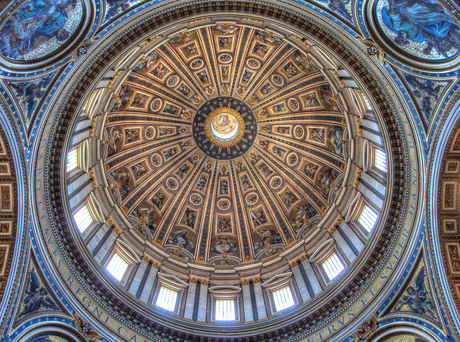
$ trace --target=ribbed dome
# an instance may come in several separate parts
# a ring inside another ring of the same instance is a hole
[[[146,239],[156,241],[175,257],[208,262],[215,265],[236,265],[249,260],[272,257],[297,240],[310,234],[341,189],[348,151],[348,131],[342,105],[333,92],[328,80],[321,71],[321,65],[276,33],[232,24],[221,24],[180,33],[154,49],[135,63],[131,72],[120,87],[105,125],[107,178],[114,198],[128,216],[131,223]]]

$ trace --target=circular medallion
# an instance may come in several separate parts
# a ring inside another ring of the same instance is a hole
[[[281,178],[278,176],[276,176],[272,178],[270,182],[270,186],[274,189],[276,189],[280,187],[282,183]]]
[[[249,59],[248,59],[246,64],[247,64],[248,67],[252,69],[259,69],[260,67],[260,62],[257,60],[253,58]]]
[[[168,87],[172,87],[179,83],[179,77],[175,76],[171,76],[167,81],[167,85]]]
[[[167,183],[168,188],[172,190],[176,190],[178,188],[178,184],[175,178],[168,178]]]
[[[146,128],[145,133],[147,139],[150,140],[154,138],[155,136],[155,128],[152,126],[150,126]]]
[[[304,128],[303,130],[302,126],[298,125],[294,127],[294,136],[298,139],[299,139],[303,138],[304,134]]]
[[[158,154],[154,154],[151,159],[151,161],[154,167],[158,167],[161,166],[162,163],[162,159],[160,155]]]
[[[224,64],[230,63],[232,60],[233,59],[231,55],[227,54],[223,54],[218,57],[219,61],[220,62]]]
[[[204,63],[201,59],[197,59],[193,61],[192,61],[190,65],[191,69],[195,70],[201,68],[204,64]]]
[[[156,99],[152,101],[150,106],[152,111],[156,112],[157,111],[161,108],[162,102],[162,100],[160,99]]]
[[[224,210],[228,209],[230,206],[230,201],[226,199],[223,199],[219,201],[218,204],[219,209]]]
[[[200,205],[202,202],[202,197],[198,194],[193,194],[190,196],[190,200],[193,205]]]
[[[255,193],[251,193],[246,196],[246,200],[247,204],[252,205],[256,203],[257,203],[258,199],[258,195]]]
[[[211,132],[216,139],[223,142],[230,141],[235,138],[235,136],[239,134],[240,128],[239,123],[236,117],[229,112],[223,111],[212,119],[210,124]]]
[[[207,102],[201,107],[195,116],[193,126],[193,133],[195,141],[202,151],[213,158],[226,160],[235,158],[245,153],[253,144],[257,134],[257,123],[255,117],[250,108],[241,101],[235,99],[230,97],[220,97]]]
[[[279,75],[273,75],[272,78],[271,77],[273,83],[278,86],[282,86],[284,83],[284,82],[283,78]]]

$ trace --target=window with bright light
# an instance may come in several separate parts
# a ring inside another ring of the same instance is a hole
[[[117,280],[121,281],[129,265],[117,252],[115,252],[106,267],[106,268]]]
[[[375,150],[374,148],[374,161],[375,167],[384,172],[387,172],[387,159],[386,154],[382,151],[376,148]]]
[[[78,148],[76,148],[68,152],[67,158],[66,171],[69,172],[73,170],[78,167]]]
[[[373,228],[377,220],[378,216],[378,214],[369,207],[370,206],[365,205],[359,218],[358,221],[369,233]]]
[[[75,223],[76,221],[77,226],[82,233],[90,226],[93,221],[93,219],[90,213],[87,205],[85,205],[77,211],[74,215]]]
[[[368,110],[372,110],[372,107],[367,97],[362,93],[360,93],[361,97],[363,100],[366,106],[367,111]]]
[[[275,302],[276,311],[280,311],[290,307],[294,305],[295,303],[289,286],[287,286],[279,290],[273,292],[274,304]]]
[[[322,265],[329,279],[332,280],[344,269],[344,266],[336,254],[334,252]]]
[[[174,311],[175,309],[178,294],[177,291],[175,291],[163,286],[161,286],[156,303],[156,305],[162,308],[170,311]]]
[[[231,321],[236,320],[235,307],[235,303],[233,299],[227,299],[225,300],[216,300],[216,320],[223,321]]]

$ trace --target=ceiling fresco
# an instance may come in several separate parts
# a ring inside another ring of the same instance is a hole
[[[71,38],[78,29],[82,21],[83,15],[83,3],[79,0],[31,0],[19,7],[3,25],[0,30],[0,36],[1,40],[0,47],[1,54],[6,58],[19,61],[29,61],[38,59],[46,56],[61,48],[61,46]]]
[[[139,60],[120,87],[106,120],[105,129],[107,178],[114,198],[143,236],[162,245],[173,255],[189,260],[200,259],[218,265],[233,265],[253,259],[262,259],[276,254],[289,244],[312,231],[324,212],[334,201],[341,189],[348,151],[348,131],[341,101],[335,96],[329,83],[321,72],[319,64],[275,33],[227,23],[206,27],[177,35]]]
[[[459,125],[449,127],[445,120],[460,108],[453,105],[460,99],[458,69],[460,62],[459,6],[447,1],[361,0],[174,1],[112,0],[22,0],[11,4],[0,15],[0,181],[0,262],[0,295],[0,335],[8,342],[19,340],[44,341],[196,341],[221,342],[230,339],[261,341],[372,341],[455,342],[460,336],[460,294],[460,243],[457,225],[460,141]],[[229,322],[216,321],[217,299],[235,299],[236,320]],[[294,305],[284,310],[276,310],[274,292],[286,285],[292,292]],[[177,292],[177,306],[172,312],[156,304],[164,285]],[[127,263],[126,271],[120,281],[107,267],[117,253]],[[76,214],[85,205],[92,220],[86,231],[81,231]],[[331,278],[326,265],[334,254],[344,269]],[[425,192],[435,169],[442,172],[433,196]],[[79,149],[76,170],[66,171],[68,152]],[[444,136],[453,129],[444,157],[435,155]],[[366,207],[377,216],[371,228],[361,222]],[[378,151],[387,157],[386,171],[377,168]],[[11,214],[23,203],[32,205],[30,211]],[[23,180],[14,183],[21,167]]]
[[[398,48],[414,57],[431,60],[440,60],[452,58],[458,55],[460,48],[460,42],[459,25],[456,19],[443,7],[437,2],[433,0],[424,2],[412,2],[393,0],[378,0],[376,3],[376,12],[379,29],[382,30],[387,39]]]

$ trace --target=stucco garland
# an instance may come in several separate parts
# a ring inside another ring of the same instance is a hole
[[[382,262],[385,258],[382,254],[388,256],[391,250],[395,245],[398,234],[395,233],[400,231],[404,222],[400,221],[398,226],[393,231],[390,221],[396,222],[398,218],[396,216],[406,212],[410,187],[404,187],[405,183],[410,185],[411,168],[407,165],[416,165],[417,176],[413,175],[420,180],[418,163],[414,156],[411,157],[413,163],[409,163],[409,150],[407,147],[406,137],[400,132],[404,132],[403,124],[398,116],[393,116],[389,113],[396,113],[396,106],[392,103],[390,95],[387,93],[378,77],[369,69],[365,70],[364,65],[364,61],[356,54],[350,55],[351,48],[341,41],[340,52],[348,52],[346,60],[346,62],[354,65],[354,70],[371,91],[370,92],[384,115],[384,119],[390,132],[390,139],[393,139],[393,150],[394,158],[400,164],[395,171],[395,183],[399,188],[393,199],[393,205],[390,211],[391,218],[387,222],[387,230],[381,234],[387,241],[379,241],[376,246],[380,248],[388,247],[388,251],[375,255],[373,265],[361,270],[360,274],[363,278],[367,276],[367,280],[360,280],[354,279],[355,285],[361,288],[357,291],[349,285],[346,288],[352,296],[342,294],[333,298],[334,306],[339,306],[338,310],[334,313],[330,312],[328,319],[324,319],[322,324],[314,324],[314,321],[320,320],[329,313],[317,311],[327,311],[325,310],[318,310],[310,315],[313,327],[309,323],[307,318],[303,318],[296,322],[290,322],[291,326],[273,331],[267,334],[257,336],[258,339],[270,339],[276,336],[293,337],[293,334],[298,333],[295,338],[301,338],[305,329],[316,330],[326,324],[346,308],[351,305],[352,300],[346,300],[351,297],[358,298],[367,289],[370,282],[378,275],[377,271],[385,266]],[[66,90],[67,95],[66,100],[62,106],[58,115],[59,119],[48,118],[48,125],[43,120],[42,130],[43,138],[52,132],[49,125],[53,123],[54,139],[50,139],[47,149],[45,159],[39,147],[35,145],[34,154],[35,161],[40,163],[34,164],[37,169],[46,159],[48,167],[45,172],[45,177],[50,180],[42,182],[46,185],[47,201],[47,213],[50,218],[54,216],[55,224],[48,222],[37,223],[34,227],[41,235],[40,248],[47,254],[52,254],[53,250],[46,251],[46,241],[54,241],[59,242],[61,250],[65,256],[66,261],[69,263],[71,258],[79,260],[75,246],[75,242],[70,240],[67,246],[61,245],[66,240],[72,238],[67,226],[64,222],[60,223],[59,220],[65,220],[65,213],[57,207],[63,206],[63,201],[60,197],[59,190],[59,178],[60,180],[59,170],[63,164],[61,157],[66,151],[64,138],[73,114],[79,108],[81,100],[98,78],[102,76],[103,68],[98,65],[91,65],[91,71],[89,62],[86,67],[80,74],[80,82],[76,82],[71,86],[75,89],[71,97],[70,87]],[[320,40],[319,35],[328,35],[328,37],[323,37],[323,43],[327,42],[338,43],[340,38],[332,34],[332,31],[321,27],[315,29],[312,24],[308,28],[313,38]],[[104,51],[100,51],[94,59],[103,62],[110,64],[112,56],[104,58],[103,52],[106,56],[111,55],[110,50],[115,50],[113,40],[112,43],[105,46]],[[274,11],[272,13],[278,20],[294,20],[302,26],[301,20],[297,17],[293,19],[291,15],[286,19],[284,13],[278,13]],[[125,36],[130,30],[126,29],[124,33],[117,39],[116,43],[123,46],[126,51],[126,46],[130,44]],[[174,332],[167,328],[168,333],[180,340],[185,339],[193,339],[192,336],[187,337],[177,332]],[[132,30],[142,34],[143,38],[137,37],[133,40],[140,41],[146,37],[149,33],[139,28],[135,29],[131,28]],[[52,267],[54,276],[60,277],[56,266],[64,267],[59,262]],[[160,326],[153,327],[147,331],[143,331],[143,334],[148,334],[157,330],[161,335]],[[38,219],[43,215],[43,211],[35,206],[35,214]],[[407,231],[410,232],[415,223],[415,217],[412,223],[406,221]],[[43,230],[40,232],[39,228],[48,230],[50,225],[54,232],[54,236],[50,235]],[[416,188],[415,194],[419,195],[420,191],[420,182],[418,182]],[[208,9],[213,10],[216,6],[216,2],[210,3]],[[55,256],[55,252],[47,262],[56,262]],[[177,19],[176,13],[171,13],[170,19]],[[37,204],[39,199],[44,194],[37,193]],[[414,132],[408,126],[411,136],[414,136]],[[419,206],[419,201],[415,200],[414,206]],[[406,239],[405,243],[410,246],[410,240]],[[88,291],[92,291],[87,284],[85,286]],[[39,178],[35,178],[35,182],[30,182],[35,185]],[[77,273],[76,268],[71,266],[73,269],[73,273]],[[235,1],[231,6],[241,4]],[[264,17],[260,17],[261,20],[270,20]],[[203,12],[207,10],[205,6],[202,6]],[[261,8],[268,5],[256,5]],[[131,322],[126,325],[136,326]],[[166,20],[160,16],[156,16],[159,19]],[[94,83],[88,82],[90,77]],[[101,305],[102,301],[96,299]],[[413,247],[408,247],[409,252]],[[186,8],[192,8],[190,4]],[[89,76],[83,76],[86,72]],[[39,176],[43,177],[43,175],[35,175],[35,177]],[[142,331],[135,328],[132,330]],[[64,116],[67,110],[67,117]],[[348,51],[344,47],[350,48]],[[91,295],[95,296],[94,291]],[[404,115],[403,111],[400,115]],[[85,273],[89,272],[85,269]],[[309,324],[304,327],[301,326]]]

